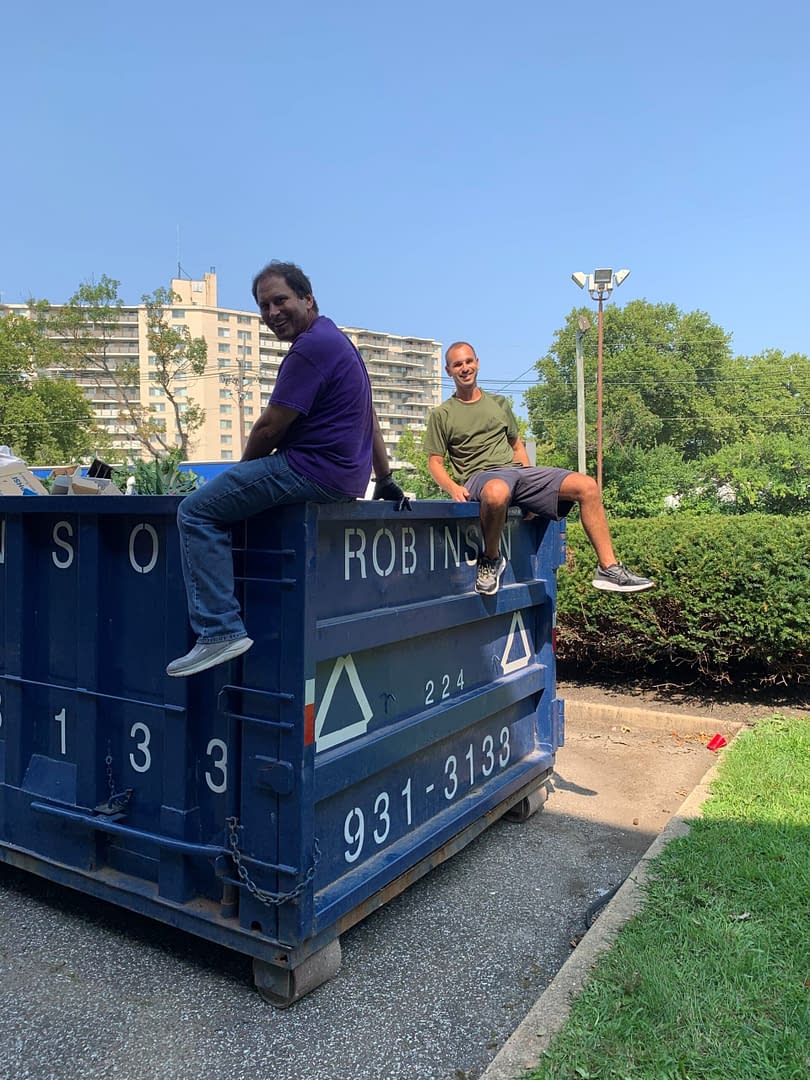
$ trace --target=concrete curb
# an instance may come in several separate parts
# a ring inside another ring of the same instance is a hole
[[[737,721],[727,721],[707,715],[681,713],[592,703],[565,699],[565,717],[573,722],[618,725],[634,727],[694,732],[726,731],[736,732],[742,725]]]
[[[525,1072],[537,1066],[543,1053],[568,1018],[572,1000],[583,988],[597,959],[609,949],[621,927],[640,910],[643,904],[643,886],[648,876],[649,864],[670,841],[689,832],[689,820],[700,816],[702,806],[710,794],[718,766],[711,765],[700,781],[664,827],[530,1011],[481,1076],[481,1080],[515,1080]],[[682,730],[690,724],[699,732],[710,726],[716,730],[739,731],[741,724],[711,722],[704,717],[631,709],[566,702],[566,713],[601,722],[633,724],[640,727],[676,727]]]

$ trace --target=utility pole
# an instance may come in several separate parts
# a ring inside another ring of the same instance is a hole
[[[229,387],[231,396],[236,401],[238,422],[238,436],[239,458],[243,455],[245,444],[244,403],[247,396],[248,388],[253,381],[245,376],[244,345],[239,345],[238,350],[240,354],[237,359],[237,367],[236,374],[226,374],[220,376],[220,382],[224,385]]]

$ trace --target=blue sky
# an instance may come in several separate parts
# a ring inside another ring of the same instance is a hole
[[[340,323],[442,340],[469,339],[479,351],[484,384],[520,396],[570,308],[588,300],[570,281],[571,271],[607,266],[632,269],[613,302],[642,298],[703,310],[732,335],[735,352],[749,355],[770,348],[810,353],[807,329],[810,168],[810,4],[781,0],[750,6],[719,0],[604,5],[423,0],[402,4],[257,2],[113,5],[86,0],[76,6],[45,0],[31,8],[7,7],[0,30],[4,162],[0,175],[0,294],[5,302],[66,299],[79,283],[105,273],[119,280],[130,304],[183,269],[192,278],[216,267],[221,305],[251,309],[250,277],[270,257],[297,261],[310,276],[322,311]]]

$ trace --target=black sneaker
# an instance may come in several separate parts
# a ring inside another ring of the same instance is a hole
[[[501,577],[506,568],[507,563],[504,557],[500,556],[496,559],[491,559],[484,555],[478,557],[475,591],[484,595],[493,595],[498,592]]]
[[[635,574],[619,562],[605,569],[598,565],[592,583],[594,588],[604,591],[624,592],[628,593],[645,591],[654,587],[654,581]]]

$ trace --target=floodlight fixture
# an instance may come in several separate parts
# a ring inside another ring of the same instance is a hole
[[[594,286],[599,289],[610,289],[612,286],[613,272],[612,268],[603,268],[594,270],[593,278]]]
[[[614,277],[614,283],[616,287],[620,286],[629,274],[631,270],[627,269],[622,269],[615,272]]]
[[[571,276],[573,281],[580,288],[584,288],[587,281],[587,275],[581,272],[574,272]]]
[[[580,331],[585,332],[591,328],[591,324],[589,319],[584,315],[580,315],[578,319],[578,326]]]

